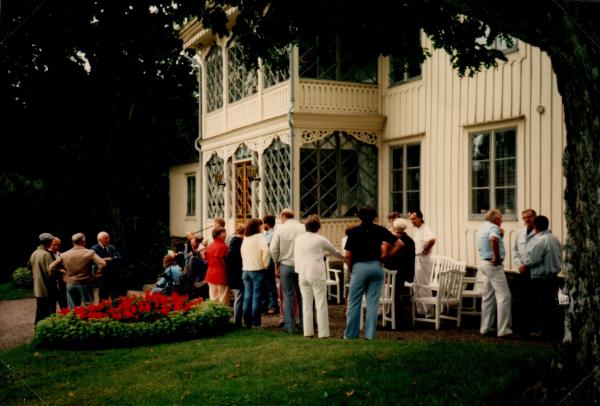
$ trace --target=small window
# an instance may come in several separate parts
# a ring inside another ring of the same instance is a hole
[[[195,216],[196,204],[196,175],[187,175],[187,205],[186,216]]]
[[[390,85],[401,84],[421,77],[422,73],[422,64],[420,61],[412,60],[408,60],[398,55],[391,54],[389,57],[389,79]],[[422,52],[421,39],[421,34],[420,30],[416,30],[411,36],[412,49],[407,49],[407,53],[415,54],[418,52]]]
[[[391,182],[390,189],[391,201],[390,203],[391,211],[396,211],[405,214],[420,208],[420,144],[413,144],[394,147],[391,150]]]
[[[508,217],[514,216],[516,208],[516,129],[510,129],[478,132],[470,135],[471,183],[471,215],[475,218],[482,218],[490,208],[498,208]]]

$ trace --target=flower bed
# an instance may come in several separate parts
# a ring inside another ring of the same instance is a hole
[[[33,342],[35,346],[72,349],[87,348],[96,348],[143,345],[153,343],[193,338],[219,332],[225,328],[231,315],[230,308],[210,301],[204,302],[200,299],[188,300],[187,296],[154,294],[147,292],[143,296],[123,297],[113,301],[107,300],[95,305],[79,306],[72,310],[62,311],[38,323]]]

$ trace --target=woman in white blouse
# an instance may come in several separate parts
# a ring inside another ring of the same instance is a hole
[[[328,253],[340,259],[344,258],[326,238],[317,233],[321,226],[320,220],[317,215],[310,215],[305,223],[307,233],[300,235],[295,239],[294,252],[295,272],[299,274],[299,284],[302,297],[304,336],[310,337],[314,336],[313,317],[313,302],[315,303],[317,312],[318,338],[330,337],[327,300],[327,288],[326,284],[327,272],[324,256]]]
[[[245,235],[241,247],[242,269],[243,271],[242,276],[244,287],[243,319],[246,328],[253,326],[257,327],[261,325],[261,313],[260,302],[265,275],[270,261],[270,251],[265,239],[261,232],[262,220],[258,219],[251,219],[246,223],[245,230]]]

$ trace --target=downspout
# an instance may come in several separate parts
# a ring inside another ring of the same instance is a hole
[[[202,150],[200,144],[202,138],[202,75],[201,66],[198,54],[197,54],[192,58],[197,69],[198,91],[198,138],[195,140],[194,145],[199,154],[199,193],[200,197],[199,202],[199,215],[200,219],[199,224],[199,229],[203,231],[203,201],[202,197],[203,185],[203,179]]]
[[[290,205],[292,210],[296,211],[294,207],[295,200],[294,199],[294,186],[295,168],[294,161],[295,163],[294,151],[295,153],[294,144],[294,135],[293,114],[295,99],[295,86],[294,57],[293,59],[294,51],[294,46],[290,43],[289,52],[289,62],[290,84],[290,103],[288,111],[288,122],[290,133]]]

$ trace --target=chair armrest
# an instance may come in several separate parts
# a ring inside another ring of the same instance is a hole
[[[466,283],[475,283],[477,279],[476,277],[463,277],[463,282]]]

